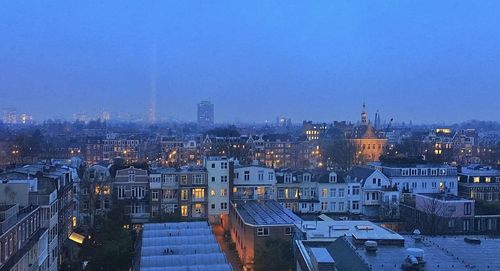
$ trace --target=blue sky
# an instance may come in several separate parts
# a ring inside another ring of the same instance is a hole
[[[103,111],[147,114],[150,98],[152,72],[156,69],[158,119],[195,120],[197,101],[208,99],[214,102],[217,122],[261,122],[275,119],[277,115],[290,116],[295,123],[304,120],[326,121],[358,119],[361,105],[365,100],[371,119],[378,108],[384,120],[393,117],[396,121],[430,122],[456,122],[472,119],[499,120],[500,82],[500,1],[395,1],[4,1],[0,14],[0,107],[15,107],[21,112],[29,112],[39,119],[85,112],[91,115]]]

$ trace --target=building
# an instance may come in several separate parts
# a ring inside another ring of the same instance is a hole
[[[88,227],[93,228],[96,216],[100,216],[105,214],[111,210],[113,199],[112,191],[113,187],[112,181],[109,169],[109,165],[103,164],[96,164],[87,168],[85,172],[82,180],[80,183],[78,196],[79,198],[77,207],[80,211],[80,215],[78,219],[81,225]]]
[[[16,108],[3,108],[3,113],[2,122],[5,124],[16,124],[18,120]]]
[[[124,159],[126,163],[132,163],[142,161],[144,160],[144,146],[143,141],[139,139],[134,137],[121,137],[116,134],[108,134],[103,141],[103,152],[102,157],[103,161],[110,162],[115,158],[120,157]]]
[[[458,176],[459,194],[463,197],[471,199],[500,202],[500,170],[496,170],[489,167],[483,167],[476,165],[471,165],[471,166],[459,168]]]
[[[182,222],[178,223],[152,223],[144,224],[142,236],[140,255],[140,271],[193,270],[207,270],[230,271],[234,270],[228,262],[225,255],[221,250],[212,232],[211,228],[207,222]]]
[[[17,204],[10,204],[6,205],[0,205],[0,270],[55,270],[54,268],[49,269],[49,252],[48,245],[49,231],[47,227],[47,215],[42,207],[31,205],[22,208]]]
[[[349,208],[352,213],[360,213],[368,217],[387,218],[398,218],[399,214],[399,197],[400,193],[395,185],[392,184],[388,177],[383,174],[380,170],[366,167],[355,167],[346,174],[346,181],[349,185],[348,196],[349,194]]]
[[[197,113],[197,122],[200,127],[208,127],[213,126],[214,122],[214,106],[211,102],[207,101],[203,101],[199,103],[198,102]]]
[[[319,140],[324,138],[332,126],[328,124],[324,123],[314,123],[311,121],[303,121],[303,132],[306,136],[308,141],[315,140]]]
[[[380,163],[371,163],[370,166],[382,172],[389,180],[391,184],[396,186],[400,192],[409,192],[413,194],[446,192],[453,195],[458,195],[457,170],[455,167],[444,164],[438,164],[426,163],[423,161],[417,161],[404,160],[400,161],[387,161]]]
[[[144,223],[149,221],[150,216],[149,185],[149,177],[147,171],[132,166],[125,169],[117,170],[113,183],[113,194],[116,199],[118,204],[123,208],[123,214],[129,218],[130,218],[131,223]]]
[[[417,194],[411,199],[405,198],[401,206],[401,218],[406,222],[409,229],[418,229],[427,234],[467,234],[474,233],[474,226],[475,204],[474,200],[465,199],[454,195],[444,193],[432,194]]]
[[[224,226],[228,226],[229,202],[229,188],[230,168],[234,162],[231,161],[225,157],[207,157],[204,164],[207,171],[208,195],[208,217],[210,222],[220,224]]]
[[[265,200],[274,199],[275,195],[275,191],[276,179],[274,169],[260,166],[256,162],[252,165],[248,166],[235,165],[234,168],[233,178],[230,178],[230,200]]]
[[[293,228],[296,223],[300,223],[301,219],[288,209],[284,208],[277,202],[273,200],[260,201],[252,200],[246,201],[231,201],[229,214],[231,226],[231,235],[232,239],[236,244],[236,249],[240,259],[244,266],[251,269],[254,263],[255,252],[263,247],[266,240],[271,239],[275,240],[279,239],[291,242],[293,235]]]
[[[286,208],[297,213],[344,213],[348,211],[347,185],[342,177],[337,175],[337,173],[324,170],[298,171],[283,170],[276,173],[277,184],[276,185],[276,200]]]

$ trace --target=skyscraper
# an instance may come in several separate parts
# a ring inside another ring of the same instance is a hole
[[[376,129],[380,129],[381,127],[380,128],[381,123],[380,118],[380,114],[378,110],[377,110],[375,114],[374,127]]]
[[[198,104],[197,117],[197,121],[199,126],[202,127],[208,127],[213,125],[214,123],[214,106],[211,102],[207,101],[203,101]]]

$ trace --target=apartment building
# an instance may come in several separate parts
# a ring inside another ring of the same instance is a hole
[[[230,168],[234,162],[225,157],[207,157],[204,162],[205,169],[207,170],[208,196],[208,217],[210,222],[220,224],[224,226],[228,225],[229,203],[229,188]]]
[[[380,171],[386,176],[387,176],[391,184],[396,186],[400,192],[408,192],[413,194],[428,193],[435,193],[446,192],[453,195],[458,195],[457,169],[455,167],[444,164],[433,164],[421,162],[403,162],[379,162],[370,164],[371,167]]]
[[[484,167],[477,165],[469,165],[471,166],[461,168],[458,176],[459,194],[466,198],[489,201],[500,201],[500,170],[496,170],[489,167]]]
[[[144,223],[148,221],[150,217],[149,192],[149,177],[146,170],[137,168],[132,166],[125,169],[117,170],[115,178],[113,182],[113,194],[116,195],[117,203],[123,207],[124,214],[130,218],[131,223]]]
[[[275,193],[276,178],[274,169],[269,168],[257,165],[259,163],[254,161],[252,165],[248,166],[234,165],[234,176],[230,181],[230,198],[233,200],[263,200],[274,199]]]

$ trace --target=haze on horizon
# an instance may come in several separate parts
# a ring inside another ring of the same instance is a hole
[[[38,120],[56,117],[70,118],[75,113],[97,114],[102,111],[119,112],[146,115],[150,106],[152,85],[155,89],[157,119],[195,120],[197,102],[210,99],[215,105],[216,122],[253,122],[274,121],[277,115],[291,117],[295,123],[305,120],[325,121],[358,119],[362,103],[366,102],[370,118],[379,110],[383,120],[410,121],[417,123],[458,122],[474,119],[499,121],[498,104],[500,100],[500,1],[321,1],[309,2],[265,1],[131,1],[5,1],[0,10],[0,108],[16,107],[18,111],[30,113]]]

